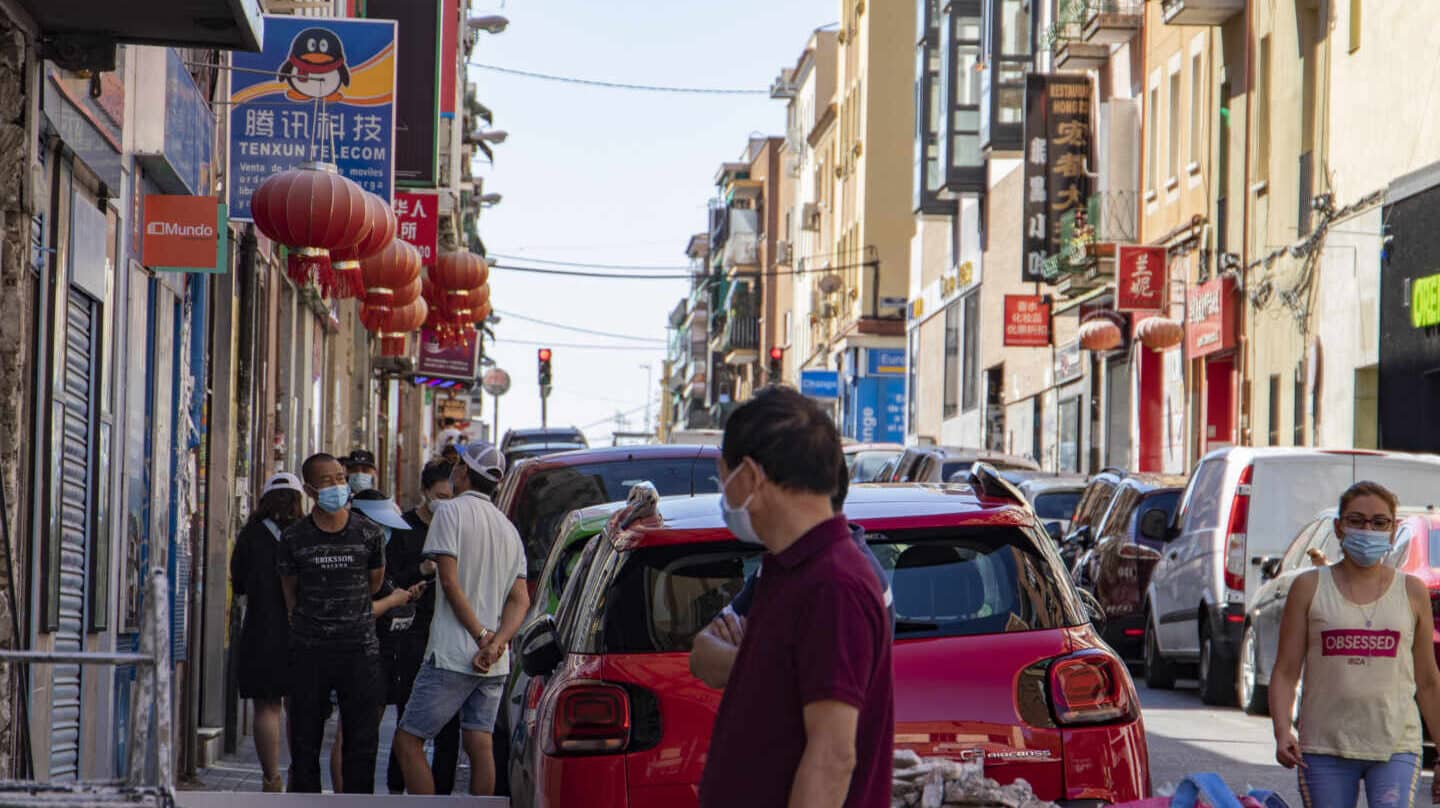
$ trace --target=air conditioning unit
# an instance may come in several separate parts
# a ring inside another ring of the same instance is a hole
[[[821,211],[816,203],[805,203],[802,208],[801,225],[801,229],[805,231],[818,232],[820,228]]]
[[[789,266],[792,262],[792,244],[788,241],[777,241],[776,246],[776,263]]]

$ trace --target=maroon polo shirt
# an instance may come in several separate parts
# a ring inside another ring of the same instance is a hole
[[[785,805],[806,744],[803,707],[819,701],[838,701],[857,707],[856,765],[844,806],[851,808],[891,805],[894,714],[891,628],[880,586],[870,564],[852,540],[843,515],[820,524],[780,554],[766,554],[742,642],[717,714],[700,791],[700,808]]]

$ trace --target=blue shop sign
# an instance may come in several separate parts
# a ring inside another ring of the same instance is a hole
[[[904,375],[906,368],[906,351],[902,348],[893,348],[887,349],[871,348],[866,350],[868,355],[868,375]]]
[[[337,164],[340,173],[390,203],[393,199],[396,69],[395,21],[278,16],[264,17],[264,47],[260,53],[233,53],[229,138],[229,207],[232,220],[251,221],[250,200],[255,190],[267,177],[315,160]]]
[[[135,127],[135,155],[156,185],[167,193],[183,195],[208,195],[212,190],[215,126],[210,105],[190,74],[180,53],[176,49],[140,48],[135,50],[136,68],[136,102],[139,108],[164,110],[164,116],[140,116]]]
[[[836,399],[839,394],[839,383],[838,372],[833,370],[801,370],[801,391],[804,396],[820,399]]]
[[[849,432],[857,441],[869,443],[874,442],[897,443],[902,442],[904,437],[905,390],[903,378],[883,376],[861,378],[856,385]]]

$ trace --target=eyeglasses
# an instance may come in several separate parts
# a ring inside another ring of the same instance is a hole
[[[1348,528],[1364,530],[1368,527],[1382,531],[1387,531],[1395,524],[1394,519],[1388,516],[1367,517],[1362,514],[1352,512],[1344,515],[1341,520],[1343,525]]]

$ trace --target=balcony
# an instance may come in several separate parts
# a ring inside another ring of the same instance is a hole
[[[1062,41],[1057,43],[1055,51],[1055,64],[1057,69],[1077,71],[1096,70],[1105,67],[1110,57],[1110,46],[1102,44],[1094,44],[1078,41]]]
[[[722,354],[725,364],[730,365],[754,364],[759,358],[759,319],[755,316],[733,312],[726,319],[723,329],[712,343],[712,351]]]
[[[1087,221],[1094,227],[1091,238],[1096,245],[1131,244],[1137,240],[1138,191],[1105,191],[1092,194],[1087,203]],[[1106,255],[1102,248],[1101,255]]]
[[[19,4],[31,17],[49,46],[53,46],[53,59],[68,69],[92,68],[101,71],[114,70],[114,44],[153,44],[177,47],[215,48],[259,51],[263,38],[262,10],[258,0],[148,0],[120,3],[97,0],[73,0],[59,3],[46,0],[20,0]]]
[[[1163,23],[1170,25],[1219,25],[1245,10],[1245,0],[1162,0]]]
[[[1084,40],[1090,44],[1113,45],[1127,43],[1135,37],[1143,25],[1144,13],[1144,0],[1087,0],[1087,13],[1083,33]]]

